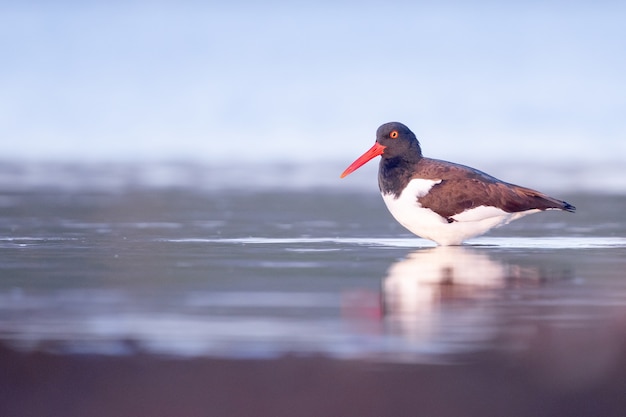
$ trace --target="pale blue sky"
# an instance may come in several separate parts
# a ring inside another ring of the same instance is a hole
[[[322,159],[350,162],[373,143],[375,130],[382,123],[396,119],[409,125],[420,138],[426,155],[468,163],[496,158],[559,160],[626,160],[626,6],[615,3],[529,3],[505,6],[498,2],[368,3],[355,2],[302,4],[284,3],[233,2],[218,6],[199,2],[86,2],[0,2],[0,154],[4,159],[137,160],[188,158],[203,161],[226,161],[235,155],[251,161],[311,161]]]

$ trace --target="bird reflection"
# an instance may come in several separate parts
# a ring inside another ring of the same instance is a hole
[[[507,265],[493,260],[478,250],[452,246],[435,248],[415,251],[402,260],[392,265],[382,283],[382,303],[387,331],[423,348],[441,350],[451,352],[475,348],[477,344],[490,340],[496,331],[496,324],[495,304],[490,301],[497,297],[497,290],[505,286],[507,277]]]

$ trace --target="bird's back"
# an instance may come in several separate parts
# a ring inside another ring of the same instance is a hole
[[[559,209],[574,212],[575,207],[564,201],[554,198],[535,190],[504,182],[479,170],[462,165],[436,159],[422,158],[415,166],[413,178],[419,178],[440,181],[429,190],[428,194],[419,198],[419,203],[423,206],[427,206],[443,217],[448,218],[467,210],[481,206],[491,206],[500,208],[508,213],[516,213],[534,209],[538,210]]]

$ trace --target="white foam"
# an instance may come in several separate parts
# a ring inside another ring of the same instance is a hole
[[[164,239],[164,241],[178,243],[238,244],[281,245],[293,245],[331,243],[342,245],[346,245],[413,248],[431,247],[435,246],[434,242],[419,238],[341,238],[337,237],[293,238],[246,237],[244,238],[228,238],[224,239],[200,238]],[[482,237],[469,240],[464,246],[470,247],[475,246],[498,247],[516,249],[540,248],[553,249],[580,249],[603,248],[626,248],[626,238],[618,237],[594,237]]]

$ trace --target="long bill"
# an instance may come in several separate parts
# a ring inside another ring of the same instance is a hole
[[[380,145],[377,141],[373,146],[356,160],[341,174],[340,179],[345,177],[369,161],[375,157],[383,154],[386,146]]]

